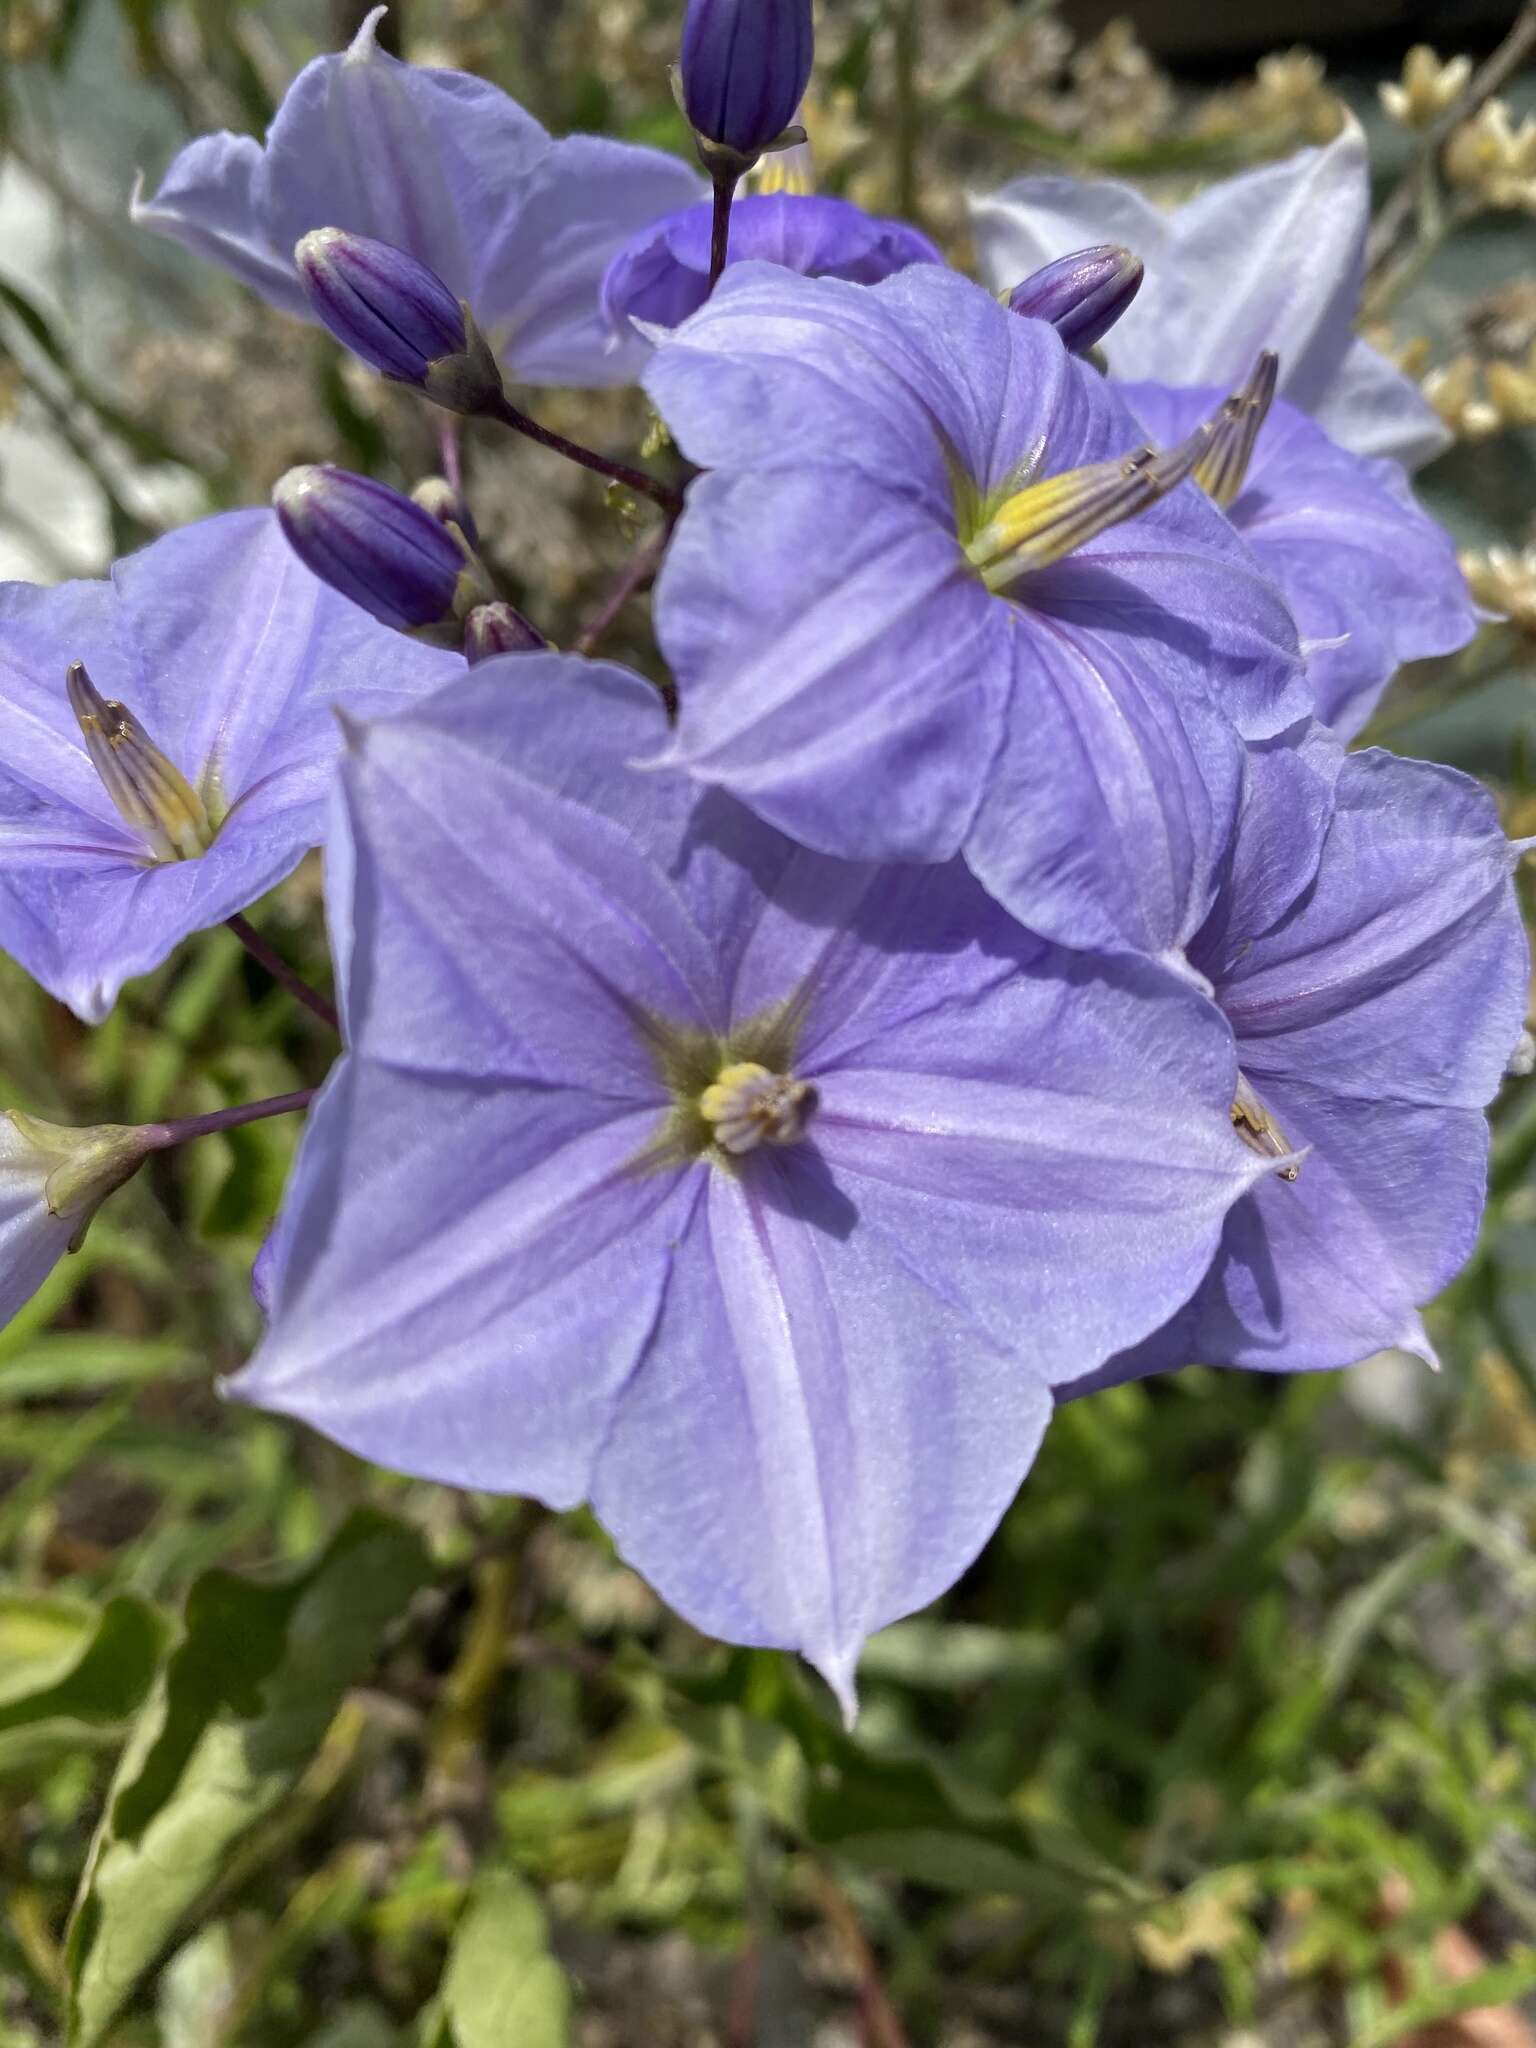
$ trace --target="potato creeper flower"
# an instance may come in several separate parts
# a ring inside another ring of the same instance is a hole
[[[1290,615],[1231,528],[1187,478],[1205,445],[1204,430],[1160,452],[1106,379],[1069,354],[1053,325],[1010,313],[981,288],[938,266],[916,265],[869,288],[741,263],[654,357],[643,382],[685,455],[702,466],[657,583],[657,633],[679,683],[681,712],[668,763],[735,795],[803,844],[848,859],[965,860],[1019,920],[1063,944],[1160,954],[1181,944],[1202,921],[1242,775],[1241,729],[1258,737],[1287,725],[1309,707]]]
[[[242,510],[185,526],[116,564],[110,581],[0,587],[0,946],[87,1023],[101,1021],[126,980],[157,967],[182,940],[243,910],[285,876],[321,837],[329,773],[340,743],[333,707],[377,712],[404,705],[465,671],[459,656],[403,640],[315,578],[290,550],[271,512]]]
[[[868,1632],[938,1596],[975,1555],[1028,1469],[1051,1409],[1051,1391],[1171,1314],[1209,1263],[1227,1207],[1269,1170],[1230,1126],[1235,1069],[1225,1031],[1194,988],[1135,961],[1107,962],[1058,950],[1019,929],[958,863],[890,868],[836,861],[797,847],[726,796],[630,763],[653,752],[663,720],[652,688],[622,670],[546,653],[492,661],[415,713],[352,731],[327,873],[352,1046],[317,1105],[261,1276],[271,1329],[232,1395],[306,1420],[364,1457],[448,1483],[593,1505],[627,1559],[696,1626],[734,1641],[800,1648],[851,1708],[857,1650]]]

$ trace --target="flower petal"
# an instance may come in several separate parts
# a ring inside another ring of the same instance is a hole
[[[252,1362],[227,1385],[234,1398],[302,1418],[364,1457],[455,1485],[531,1494],[558,1507],[583,1498],[617,1391],[639,1361],[655,1321],[666,1273],[666,1244],[687,1217],[679,1175],[634,1173],[631,1164],[654,1130],[654,1113],[618,1109],[576,1089],[510,1090],[400,1072],[354,1057],[337,1069],[310,1119],[267,1271],[271,1328]]]

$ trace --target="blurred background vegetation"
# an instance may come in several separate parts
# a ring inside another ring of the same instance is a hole
[[[994,1543],[942,1604],[870,1645],[858,1732],[841,1733],[817,1684],[784,1658],[709,1646],[660,1608],[587,1519],[396,1480],[215,1393],[257,1332],[247,1274],[279,1195],[296,1132],[264,1122],[155,1161],[0,1341],[0,2048],[103,2042],[130,2048],[993,2048],[1158,2048],[1534,2048],[1536,2024],[1536,1081],[1515,1076],[1497,1106],[1493,1200],[1482,1250],[1429,1320],[1447,1366],[1437,1379],[1401,1356],[1290,1383],[1195,1371],[1072,1405]],[[181,139],[217,125],[260,132],[294,69],[351,34],[362,8],[198,0],[0,0],[0,573],[46,580],[83,573],[204,509],[259,500],[290,463],[330,458],[409,485],[438,460],[426,417],[303,330],[126,223],[134,171],[154,181]],[[1515,12],[1490,0],[1248,0],[1238,5],[849,0],[825,7],[810,125],[823,184],[879,209],[912,211],[964,261],[963,191],[1042,164],[1138,177],[1168,195],[1334,132],[1346,102],[1368,123],[1384,194],[1422,145],[1378,100],[1414,40],[1486,54]],[[1465,656],[1403,677],[1375,736],[1488,777],[1515,832],[1536,831],[1536,530],[1536,162],[1497,205],[1469,174],[1375,293],[1371,333],[1423,378],[1459,440],[1422,481],[1490,608],[1504,612]],[[90,1034],[0,960],[0,1095],[73,1123],[190,1113],[319,1081],[333,1047],[221,930],[188,947]],[[672,0],[404,0],[388,27],[407,55],[496,77],[546,121],[686,147],[665,86],[682,9]],[[600,594],[627,540],[594,484],[529,447],[469,443],[470,494],[507,590],[564,638]],[[327,977],[315,872],[307,866],[255,913],[267,937],[316,980]],[[645,432],[635,396],[544,395],[544,415],[608,446]],[[642,606],[627,614],[612,651],[655,669]]]

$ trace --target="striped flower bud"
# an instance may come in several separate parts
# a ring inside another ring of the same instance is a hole
[[[503,600],[475,606],[465,621],[464,652],[470,666],[501,655],[547,651],[551,644],[516,607]]]
[[[681,41],[681,96],[685,116],[701,142],[729,151],[749,162],[778,139],[793,121],[809,79],[813,57],[812,0],[689,0]]]
[[[402,494],[377,481],[327,465],[305,465],[287,471],[273,490],[273,504],[286,539],[313,574],[387,625],[408,631],[462,616],[484,594],[482,574],[454,530]]]
[[[415,387],[446,409],[475,414],[496,401],[503,391],[499,369],[468,308],[433,271],[406,252],[389,244],[331,226],[308,232],[294,248],[299,277],[316,316],[342,344],[389,379]]]
[[[1144,275],[1143,262],[1129,250],[1117,245],[1098,245],[1069,254],[1031,274],[1008,294],[1008,309],[1023,316],[1040,319],[1055,327],[1067,349],[1076,354],[1085,354],[1123,315],[1139,291]]]

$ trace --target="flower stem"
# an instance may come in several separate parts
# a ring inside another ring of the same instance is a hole
[[[308,1108],[317,1091],[313,1089],[304,1089],[284,1095],[144,1127],[141,1132],[147,1150],[160,1150],[270,1117],[302,1111]]]
[[[713,201],[710,263],[706,297],[712,293],[727,265],[730,215],[739,178],[736,171],[720,166],[712,167]]]
[[[333,1031],[340,1033],[339,1017],[335,1006],[293,969],[256,931],[244,916],[237,914],[225,920],[227,926],[268,974]]]
[[[582,629],[573,643],[573,651],[585,655],[592,654],[631,598],[640,593],[654,576],[670,536],[670,523],[648,537],[633,553],[615,581],[602,606]]]
[[[594,472],[618,483],[672,512],[681,508],[681,495],[645,472],[598,453],[539,424],[503,396],[485,415]]]
[[[1370,229],[1366,258],[1368,279],[1374,280],[1386,266],[1417,208],[1422,179],[1433,176],[1442,148],[1453,132],[1472,116],[1515,74],[1536,46],[1536,0],[1528,0],[1504,40],[1473,75],[1464,94],[1436,120],[1428,130],[1402,179],[1378,212]]]

